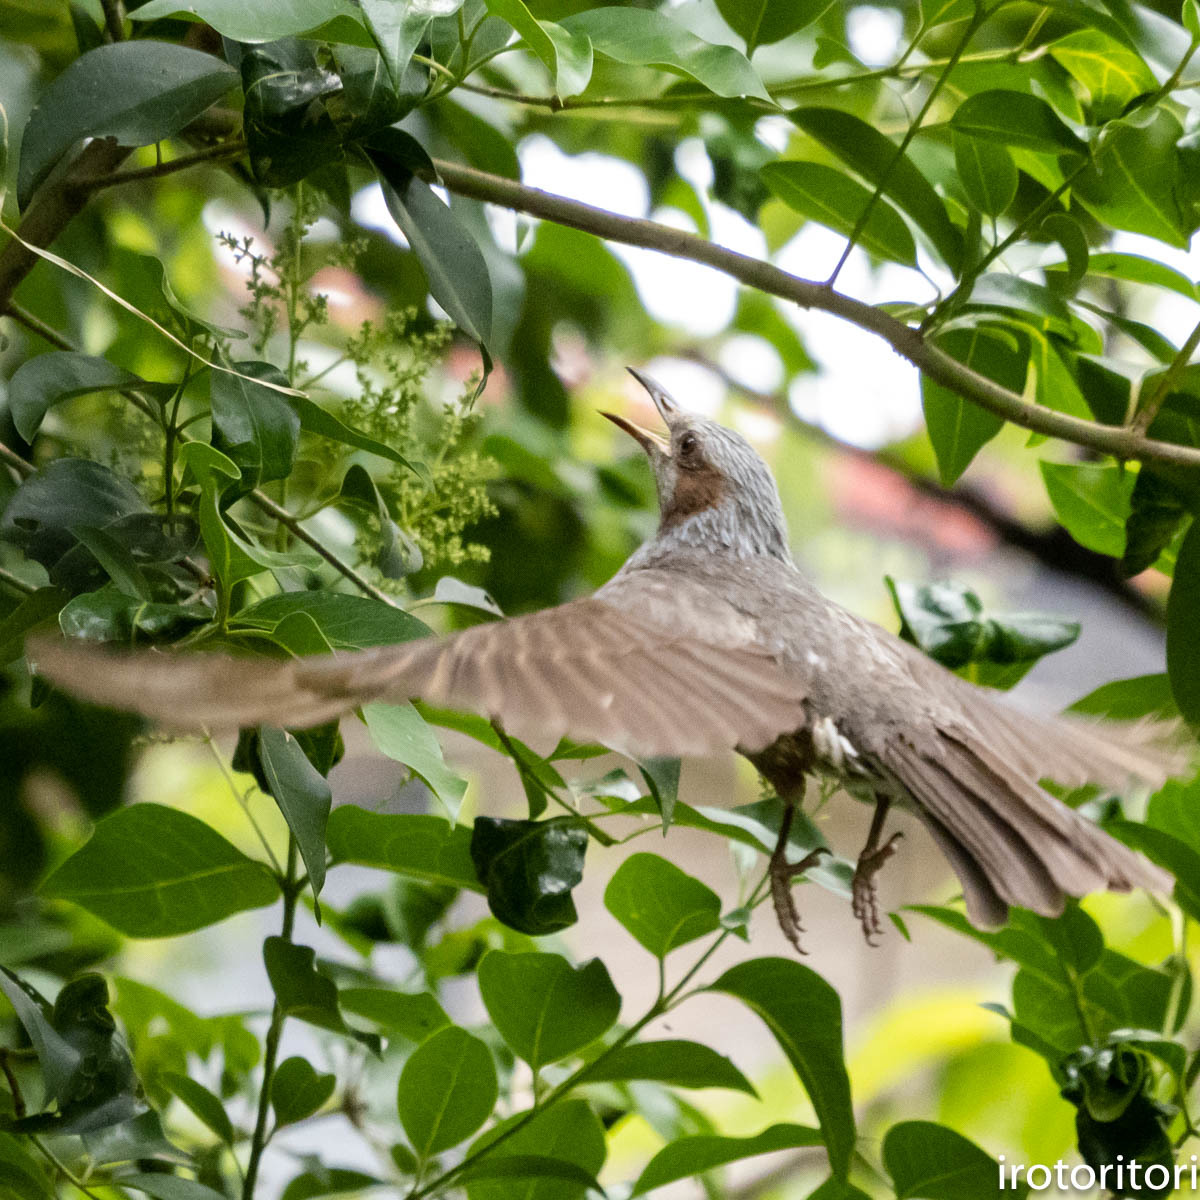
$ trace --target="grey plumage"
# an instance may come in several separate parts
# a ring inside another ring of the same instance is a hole
[[[287,662],[153,652],[116,652],[43,639],[30,647],[30,656],[47,679],[93,702],[140,712],[170,729],[225,728],[267,722],[294,727],[317,725],[371,700],[415,697],[496,717],[514,734],[543,747],[564,736],[601,741],[636,756],[702,754],[735,748],[752,760],[788,803],[801,798],[807,774],[826,769],[913,810],[930,829],[962,883],[970,918],[979,925],[1000,925],[1013,903],[1049,916],[1061,911],[1065,898],[1101,888],[1168,890],[1171,879],[1039,787],[1043,776],[1071,785],[1091,780],[1117,789],[1136,779],[1156,784],[1173,768],[1173,756],[1143,732],[1058,718],[1030,718],[945,670],[893,635],[826,600],[792,563],[777,488],[764,462],[740,436],[714,422],[683,414],[658,386],[643,378],[670,431],[669,441],[615,417],[645,448],[655,472],[662,516],[660,530],[593,596],[525,617],[473,628],[449,637]]]

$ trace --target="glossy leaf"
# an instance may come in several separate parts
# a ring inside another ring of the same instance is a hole
[[[1001,418],[952,392],[927,376],[922,376],[922,401],[928,434],[936,454],[941,482],[948,487],[957,482],[980,449],[1004,427]],[[1013,391],[1022,392],[1027,371],[1026,357],[1000,334],[978,327],[947,331],[936,339],[936,344],[956,360]]]
[[[767,164],[760,172],[762,180],[775,195],[795,211],[846,236],[850,235],[870,200],[872,193],[840,171],[822,164],[807,162],[780,162]],[[916,266],[916,249],[911,233],[901,218],[886,200],[881,199],[874,204],[858,239],[863,247],[880,258],[912,266]]]
[[[442,818],[426,815],[373,813],[353,805],[339,805],[331,814],[327,830],[327,846],[334,862],[350,862],[389,870],[415,878],[476,891],[485,891],[472,863],[472,832],[464,826],[450,825]]]
[[[720,898],[709,887],[658,855],[637,852],[622,862],[607,886],[604,897],[606,907],[639,943],[658,958],[663,958],[671,951],[719,928]]]
[[[1197,299],[1197,287],[1186,275],[1167,264],[1142,256],[1121,252],[1108,251],[1090,254],[1088,266],[1089,273],[1148,285],[1172,291],[1192,300]],[[1045,269],[1054,269],[1054,263]]]
[[[337,1082],[334,1074],[317,1073],[306,1059],[294,1055],[280,1063],[271,1082],[271,1101],[277,1128],[305,1119],[322,1108],[333,1094]]]
[[[953,144],[957,173],[969,200],[983,215],[995,217],[1004,212],[1015,197],[1018,183],[1018,172],[1010,152],[1003,144],[965,134],[956,130],[953,134]]]
[[[276,0],[270,5],[249,7],[241,0],[150,0],[128,14],[134,21],[148,21],[171,17],[189,16],[202,21],[233,41],[251,44],[267,42],[308,34],[334,41],[349,41],[357,45],[368,46],[371,40],[363,28],[361,10],[350,0]]]
[[[448,1026],[434,1034],[417,1048],[405,1063],[400,1075],[398,1090],[399,1117],[419,1162],[461,1143],[477,1130],[491,1114],[498,1096],[498,1081],[491,1053],[483,1042],[456,1026]]]
[[[768,101],[770,97],[749,61],[733,47],[704,42],[664,12],[613,6],[595,8],[566,17],[561,23],[569,32],[589,38],[596,51],[627,65],[654,66],[690,77],[716,95],[728,97],[751,96]]]
[[[1091,550],[1117,558],[1123,554],[1125,547],[1125,527],[1131,511],[1131,494],[1136,481],[1135,475],[1116,466],[1099,464],[1062,464],[1043,461],[1040,465],[1044,484],[1058,519],[1077,542]]]
[[[1066,151],[1083,152],[1083,145],[1045,101],[1029,93],[1002,89],[994,89],[976,93],[968,97],[959,105],[951,119],[952,130],[967,136],[1055,155]]]
[[[519,1161],[523,1159],[550,1159],[566,1166],[568,1170],[542,1172],[535,1168],[528,1182],[520,1187],[520,1200],[582,1200],[591,1183],[582,1182],[584,1175],[593,1181],[604,1163],[607,1151],[604,1128],[586,1100],[568,1098],[536,1115],[520,1130],[511,1136],[482,1162]],[[512,1179],[498,1177],[494,1179],[476,1178],[468,1181],[467,1191],[469,1200],[512,1200],[516,1193]],[[493,1141],[528,1114],[518,1113],[486,1131],[470,1148],[473,1153]]]
[[[193,1114],[223,1142],[231,1147],[234,1143],[234,1133],[232,1125],[221,1100],[199,1082],[185,1075],[167,1071],[161,1077],[162,1083],[191,1110]]]
[[[871,125],[851,113],[838,109],[819,107],[801,107],[788,114],[794,123],[835,154],[873,188],[883,186],[883,193],[924,232],[944,262],[956,270],[962,257],[962,235],[950,220],[944,204],[931,184],[907,154],[897,158],[899,146]]]
[[[1089,94],[1094,112],[1101,120],[1116,115],[1138,95],[1156,90],[1158,81],[1141,57],[1127,45],[1099,30],[1083,28],[1057,39],[1049,45],[1048,53],[1070,73]]]
[[[130,937],[163,937],[186,933],[220,921],[237,912],[270,904],[279,899],[278,883],[266,866],[245,856],[210,827],[187,813],[145,802],[121,809],[99,821],[90,840],[51,874],[42,886],[42,895],[74,901]]]
[[[13,374],[8,385],[8,403],[14,427],[24,440],[32,442],[49,408],[68,399],[96,391],[146,386],[140,378],[104,358],[68,351],[55,351],[26,360]]]
[[[381,1043],[378,1036],[360,1031],[347,1025],[341,1013],[336,985],[332,979],[317,968],[314,949],[285,940],[278,936],[270,936],[263,942],[263,959],[276,1001],[283,1013],[318,1027],[351,1037],[379,1055]]]
[[[405,457],[393,448],[344,423],[332,413],[307,397],[297,396],[281,397],[296,412],[301,428],[305,431],[378,456],[417,470]]]
[[[731,28],[746,42],[747,54],[751,54],[758,46],[772,44],[792,35],[816,21],[832,5],[832,0],[717,0],[717,8]]]
[[[195,1180],[175,1175],[151,1173],[135,1173],[120,1176],[120,1185],[141,1191],[157,1200],[226,1200],[223,1194]]]
[[[1185,211],[1180,198],[1185,194],[1177,145],[1184,132],[1176,116],[1161,108],[1157,108],[1149,122],[1126,120],[1110,122],[1092,165],[1074,180],[1074,194],[1083,207],[1100,220],[1116,228],[1147,235],[1178,247],[1186,247],[1195,223],[1190,211]]]
[[[371,597],[328,591],[282,593],[268,597],[238,612],[232,619],[237,626],[270,630],[297,613],[304,613],[314,621],[326,642],[335,650],[349,650],[397,643],[428,635],[431,631],[429,627],[403,609]]]
[[[432,994],[428,993],[405,993],[390,988],[360,987],[340,989],[339,996],[341,1007],[383,1028],[390,1036],[398,1035],[416,1043],[422,1042],[433,1033],[451,1022]]]
[[[430,22],[434,18],[453,14],[461,8],[463,0],[407,0],[402,5],[389,0],[362,0],[362,11],[368,27],[397,87]]]
[[[85,137],[110,137],[122,145],[132,147],[147,145],[172,136],[237,84],[237,73],[217,57],[189,48],[160,41],[129,41],[100,46],[76,59],[44,90],[31,114],[23,134],[18,179],[18,203],[24,208],[37,187],[74,143]]]
[[[893,1126],[884,1137],[882,1151],[884,1165],[892,1179],[898,1200],[975,1200],[998,1193],[999,1165],[975,1144],[947,1127],[926,1121],[906,1121]],[[1017,1197],[1028,1195],[1028,1188],[1020,1184],[1003,1190]]]
[[[571,818],[531,821],[480,817],[475,820],[469,851],[479,877],[485,883],[490,911],[503,923],[518,931],[536,936],[555,932],[574,924],[578,918],[570,891],[580,882],[588,839],[587,829]]]
[[[838,994],[818,973],[794,961],[780,958],[757,958],[729,968],[710,988],[741,1000],[766,1023],[801,1080],[817,1114],[833,1173],[839,1177],[847,1175],[856,1137],[850,1086],[843,1056],[841,1006]]]
[[[430,727],[411,704],[395,704],[373,703],[364,707],[363,715],[375,746],[390,758],[405,765],[428,786],[453,822],[457,820],[467,785],[466,781],[449,769],[444,760],[440,744]]]
[[[729,1137],[710,1135],[698,1135],[678,1138],[659,1151],[642,1172],[635,1184],[632,1195],[638,1196],[681,1179],[691,1178],[724,1165],[762,1154],[823,1145],[821,1130],[793,1124],[776,1124],[751,1137]]]
[[[608,1031],[616,1021],[622,1002],[603,963],[598,958],[574,969],[566,959],[556,954],[512,953],[492,949],[480,962],[477,974],[482,998],[493,1024],[510,1048],[537,1073],[542,1067],[577,1052]]]
[[[272,726],[263,725],[258,732],[258,757],[267,790],[279,807],[294,837],[307,870],[314,897],[318,896],[324,884],[326,867],[326,830],[332,802],[332,793],[329,783],[309,760],[300,744],[292,734]]]
[[[563,97],[575,95],[585,89],[592,73],[592,46],[586,36],[575,35],[557,25],[536,20],[522,0],[486,0],[488,11],[512,25],[530,50],[540,59],[550,73],[556,96]]]
[[[486,345],[491,335],[492,319],[492,284],[486,263],[473,237],[444,202],[435,195],[428,185],[411,173],[409,166],[394,156],[381,150],[371,150],[370,154],[379,172],[388,210],[404,234],[426,274],[430,293],[462,331],[479,343],[485,354],[485,364],[490,368]]]
[[[606,1053],[589,1071],[587,1076],[588,1082],[651,1080],[675,1087],[696,1088],[720,1087],[758,1096],[753,1085],[731,1061],[708,1046],[697,1042],[677,1040],[662,1040],[632,1043]]]
[[[1167,669],[1173,695],[1181,714],[1194,726],[1200,725],[1200,637],[1197,633],[1196,614],[1200,609],[1200,522],[1194,521],[1185,536],[1176,560],[1174,577],[1167,608]]]
[[[287,380],[277,368],[266,362],[244,361],[232,363],[238,375],[218,370],[210,374],[210,398],[214,445],[231,459],[241,471],[241,486],[245,489],[286,477],[292,469],[298,445],[300,419],[288,399],[254,381],[261,378],[287,387]]]

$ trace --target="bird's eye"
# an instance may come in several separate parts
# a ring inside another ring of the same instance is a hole
[[[698,440],[697,435],[691,432],[687,432],[682,437],[679,445],[681,455],[687,456],[695,452],[698,445]]]

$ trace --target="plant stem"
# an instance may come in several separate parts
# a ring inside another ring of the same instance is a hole
[[[440,159],[433,163],[441,181],[451,191],[585,231],[612,241],[648,248],[712,267],[763,293],[779,296],[806,308],[829,312],[877,336],[933,380],[1015,425],[1125,460],[1157,461],[1192,467],[1200,466],[1200,448],[1144,438],[1127,428],[1103,425],[1037,405],[969,368],[924,338],[923,333],[880,309],[811,280],[792,275],[769,262],[733,251],[696,235],[644,219],[626,217],[504,178]]]
[[[31,595],[38,590],[34,585],[30,584],[3,568],[0,568],[0,582],[5,584],[20,592]]]
[[[60,350],[74,350],[75,348],[70,341],[36,316],[14,302],[8,305],[7,315]]]
[[[35,473],[37,467],[10,449],[7,445],[0,443],[0,461],[4,462],[24,479]]]
[[[277,1063],[280,1040],[286,1016],[276,1000],[265,1043],[263,1076],[255,1125],[251,1143],[251,1149],[242,1189],[242,1200],[253,1200],[260,1162],[267,1140],[267,1124],[270,1107],[271,1088]],[[300,890],[297,884],[296,871],[298,855],[295,837],[289,834],[287,866],[283,884],[283,914],[281,937],[290,942],[292,938],[296,908]]]
[[[100,1196],[89,1188],[42,1142],[41,1138],[35,1135],[30,1135],[30,1140],[38,1151],[55,1167],[57,1171],[84,1195],[91,1200],[101,1200]]]
[[[942,71],[934,82],[921,108],[901,139],[867,203],[857,219],[841,255],[826,282],[827,287],[832,288],[899,164],[951,73],[957,65],[972,38],[994,11],[977,6],[975,13]],[[924,31],[923,24],[901,59],[901,63],[915,47]]]
[[[114,172],[90,181],[88,185],[89,190],[97,191],[114,186],[161,178],[206,162],[215,163],[239,157],[247,151],[246,143],[240,138],[224,142],[147,167]]]
[[[542,1098],[541,1102],[493,1140],[435,1178],[409,1192],[405,1200],[421,1200],[444,1187],[448,1182],[495,1150],[571,1091],[608,1058],[635,1038],[650,1023],[670,1010],[693,993],[686,991],[688,984],[731,935],[733,930],[723,929],[714,937],[713,941],[687,970],[675,986],[664,993],[661,983],[658,996],[645,1014],[623,1032],[593,1060],[583,1064]],[[753,907],[766,896],[765,885],[768,877],[765,873],[752,893],[749,906]]]
[[[226,764],[211,735],[206,733],[204,739],[231,791],[245,814],[273,867],[278,875],[285,874],[264,832],[253,814],[249,804],[248,793],[239,788],[229,768]]]
[[[1139,405],[1129,425],[1130,430],[1144,436],[1176,384],[1190,363],[1192,357],[1200,345],[1200,322],[1193,329],[1175,357],[1169,365],[1151,396],[1143,403]]]

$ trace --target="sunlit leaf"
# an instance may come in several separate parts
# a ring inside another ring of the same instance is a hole
[[[605,889],[605,906],[649,952],[662,959],[672,950],[719,928],[720,899],[709,887],[658,855],[638,852],[623,861]]]
[[[476,1131],[491,1113],[498,1095],[498,1081],[491,1053],[483,1042],[456,1026],[448,1026],[435,1033],[408,1058],[400,1074],[398,1090],[398,1107],[400,1120],[420,1161],[460,1143]]]

